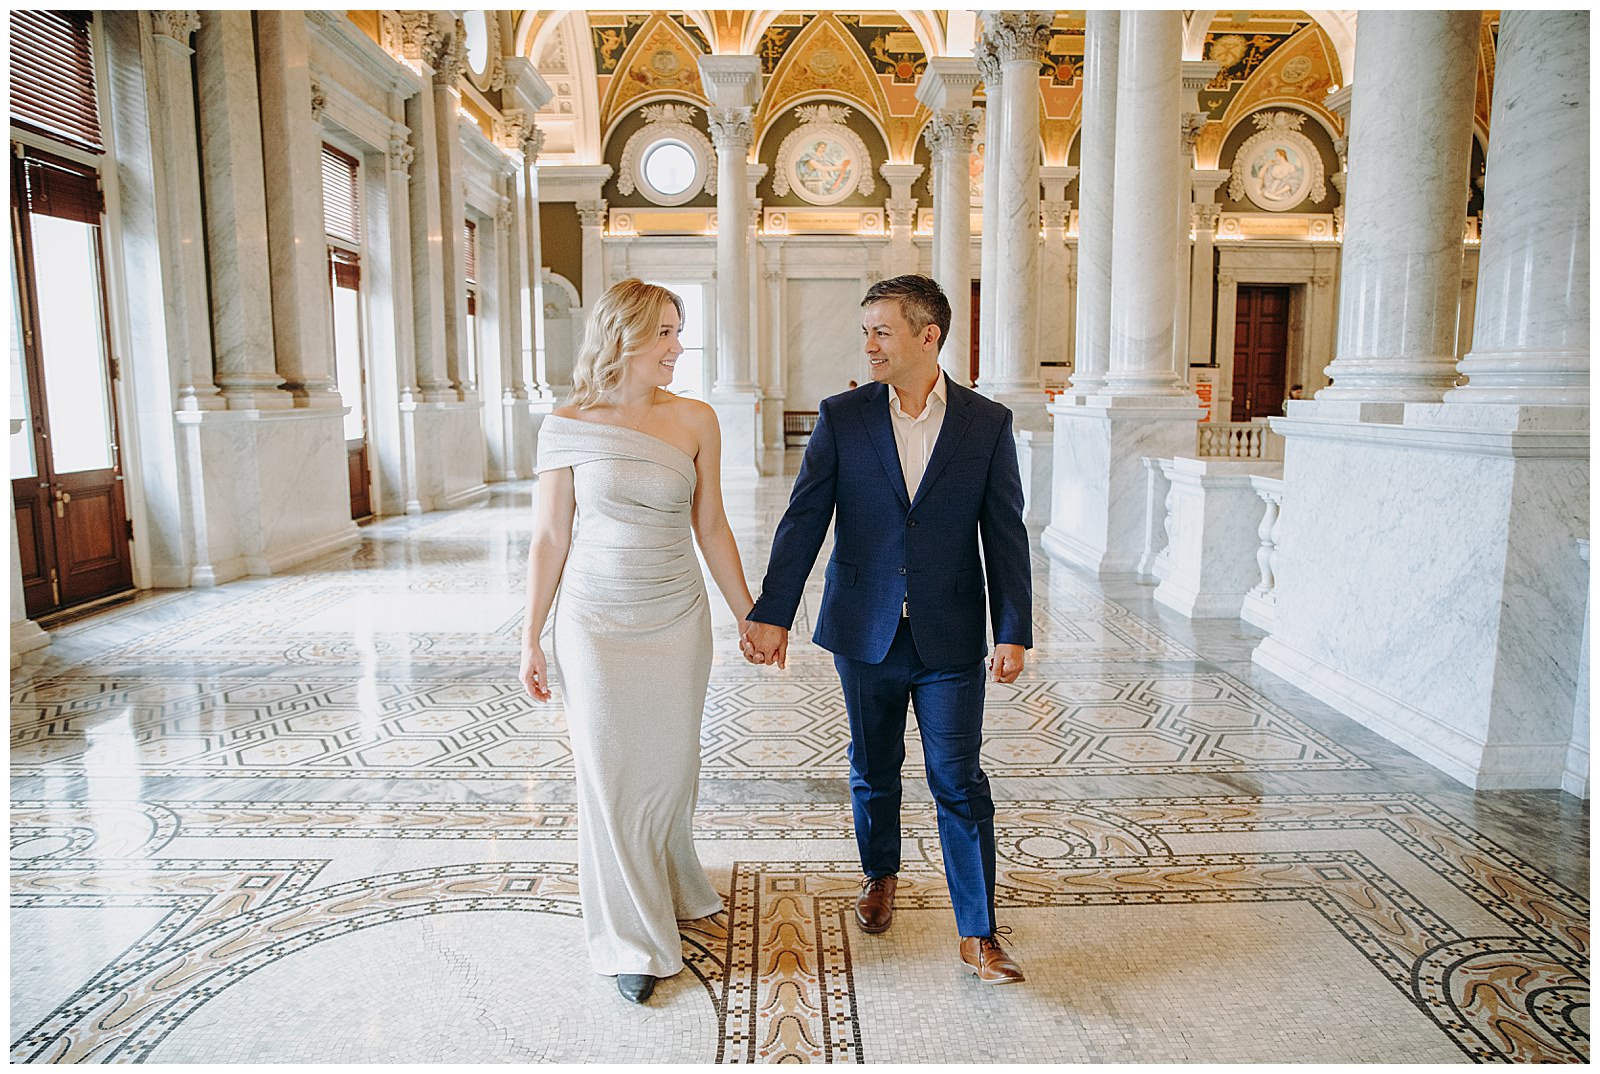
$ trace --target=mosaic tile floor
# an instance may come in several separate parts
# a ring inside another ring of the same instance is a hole
[[[845,719],[829,655],[797,642],[785,672],[746,666],[722,610],[704,734],[698,845],[728,910],[682,927],[687,969],[638,1009],[588,969],[577,911],[572,770],[559,706],[537,707],[514,684],[531,484],[499,486],[489,508],[373,524],[358,549],[284,576],[140,599],[69,623],[11,676],[11,1057],[14,1062],[684,1061],[689,1062],[1147,1061],[1581,1061],[1589,1059],[1588,805],[1555,793],[1474,793],[1249,664],[1259,633],[1236,622],[1192,623],[1155,606],[1146,587],[1102,584],[1035,555],[1037,649],[1016,685],[990,688],[985,753],[998,805],[999,911],[1029,982],[988,991],[956,967],[953,924],[926,787],[907,781],[906,860],[894,928],[866,937],[849,920],[857,873],[844,777]],[[758,579],[789,482],[772,479],[728,489],[730,511],[751,578]],[[908,776],[921,770],[913,734]]]

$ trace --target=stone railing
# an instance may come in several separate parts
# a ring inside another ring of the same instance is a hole
[[[1265,506],[1257,532],[1260,544],[1256,552],[1256,560],[1261,579],[1244,599],[1239,618],[1269,631],[1276,619],[1276,557],[1278,549],[1278,534],[1283,494],[1282,478],[1258,475],[1251,478],[1252,487]]]
[[[1231,458],[1275,461],[1283,458],[1283,444],[1281,436],[1272,432],[1265,418],[1260,418],[1247,422],[1204,422],[1197,425],[1197,456],[1204,458]]]

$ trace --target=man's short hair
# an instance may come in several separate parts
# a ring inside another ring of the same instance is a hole
[[[931,278],[917,274],[906,274],[877,282],[871,286],[861,304],[862,308],[880,301],[894,300],[898,302],[901,314],[918,334],[929,324],[936,324],[940,331],[936,347],[942,348],[948,336],[952,317],[949,301],[938,283]]]

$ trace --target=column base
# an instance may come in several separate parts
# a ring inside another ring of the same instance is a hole
[[[51,643],[50,635],[30,619],[12,621],[10,635],[10,665],[13,669],[19,666],[23,655],[47,646]]]
[[[760,426],[761,399],[757,391],[730,391],[713,391],[708,401],[716,411],[721,432],[722,452],[721,469],[724,479],[753,479],[761,475]]]

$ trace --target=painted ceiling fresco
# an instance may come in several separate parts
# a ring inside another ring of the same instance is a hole
[[[785,111],[804,101],[834,99],[856,107],[884,132],[893,159],[910,160],[929,114],[914,95],[928,63],[928,41],[942,42],[951,24],[948,12],[836,11],[591,11],[514,12],[523,49],[539,64],[540,28],[564,19],[580,20],[578,37],[591,55],[597,107],[579,120],[593,125],[601,144],[618,119],[647,100],[675,99],[707,105],[697,66],[698,57],[715,52],[752,54],[759,57],[764,83],[756,114],[757,138]],[[1349,55],[1348,30],[1341,45],[1305,10],[1216,11],[1204,33],[1201,54],[1221,67],[1198,97],[1209,120],[1196,145],[1202,162],[1248,114],[1268,105],[1296,105],[1318,117],[1331,131],[1340,132],[1343,123],[1325,107],[1326,95],[1345,81],[1339,58],[1341,48]],[[1045,164],[1065,164],[1080,123],[1085,30],[1082,10],[1057,12],[1040,66],[1041,138]],[[1484,12],[1477,91],[1479,129],[1487,130],[1499,12]],[[558,74],[565,79],[575,74],[570,64]]]

